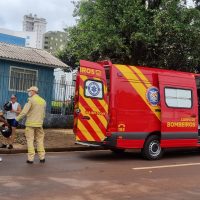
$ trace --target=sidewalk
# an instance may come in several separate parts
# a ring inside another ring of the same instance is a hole
[[[89,147],[81,145],[75,144],[75,137],[72,130],[70,129],[45,129],[45,148],[46,152],[52,152],[71,151],[81,151],[90,150],[103,149],[100,147]],[[10,150],[6,148],[0,148],[0,154],[4,154],[5,153],[7,154],[12,153],[10,154],[19,153],[26,153],[27,151],[26,140],[24,134],[25,129],[17,129],[16,138],[14,144],[14,148]],[[0,142],[5,143],[5,139],[1,134],[0,137]]]

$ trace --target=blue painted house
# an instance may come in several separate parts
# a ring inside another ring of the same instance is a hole
[[[68,66],[47,52],[43,50],[24,47],[18,46],[2,43],[0,43],[0,107],[2,108],[5,102],[9,100],[11,94],[16,94],[19,102],[23,106],[27,101],[28,96],[27,94],[27,90],[30,86],[35,85],[39,88],[39,95],[43,97],[47,102],[47,112],[50,112],[51,108],[51,104],[53,95],[54,73],[54,69],[57,68],[66,69]]]

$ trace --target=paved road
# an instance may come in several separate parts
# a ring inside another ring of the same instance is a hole
[[[26,154],[8,155],[2,155],[4,161],[0,163],[0,200],[45,200],[49,199],[56,200],[130,200],[161,200],[200,200],[200,153],[195,152],[185,153],[184,152],[168,153],[162,160],[156,161],[147,161],[142,159],[138,153],[129,152],[122,156],[116,156],[107,151],[88,151],[86,152],[77,152],[51,153],[47,154],[47,162],[44,164],[39,164],[37,158],[33,165],[29,165],[25,163],[26,158]]]

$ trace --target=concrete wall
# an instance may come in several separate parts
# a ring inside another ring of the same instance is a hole
[[[45,116],[44,124],[44,128],[73,128],[73,115],[61,115],[51,114],[47,114],[46,118]]]
[[[46,128],[73,128],[73,115],[62,115],[50,114],[46,114],[46,117],[45,118],[43,127]],[[20,128],[24,128],[25,126],[25,119],[23,119],[23,120],[19,122],[19,126]]]

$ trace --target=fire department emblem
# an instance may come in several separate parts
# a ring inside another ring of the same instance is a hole
[[[98,83],[94,82],[91,82],[88,86],[88,92],[89,92],[91,96],[95,97],[99,95],[100,91],[100,87],[99,87]]]
[[[152,106],[157,106],[159,104],[160,100],[160,94],[158,88],[154,87],[150,87],[149,89],[148,87],[147,94],[146,95],[149,102]]]

